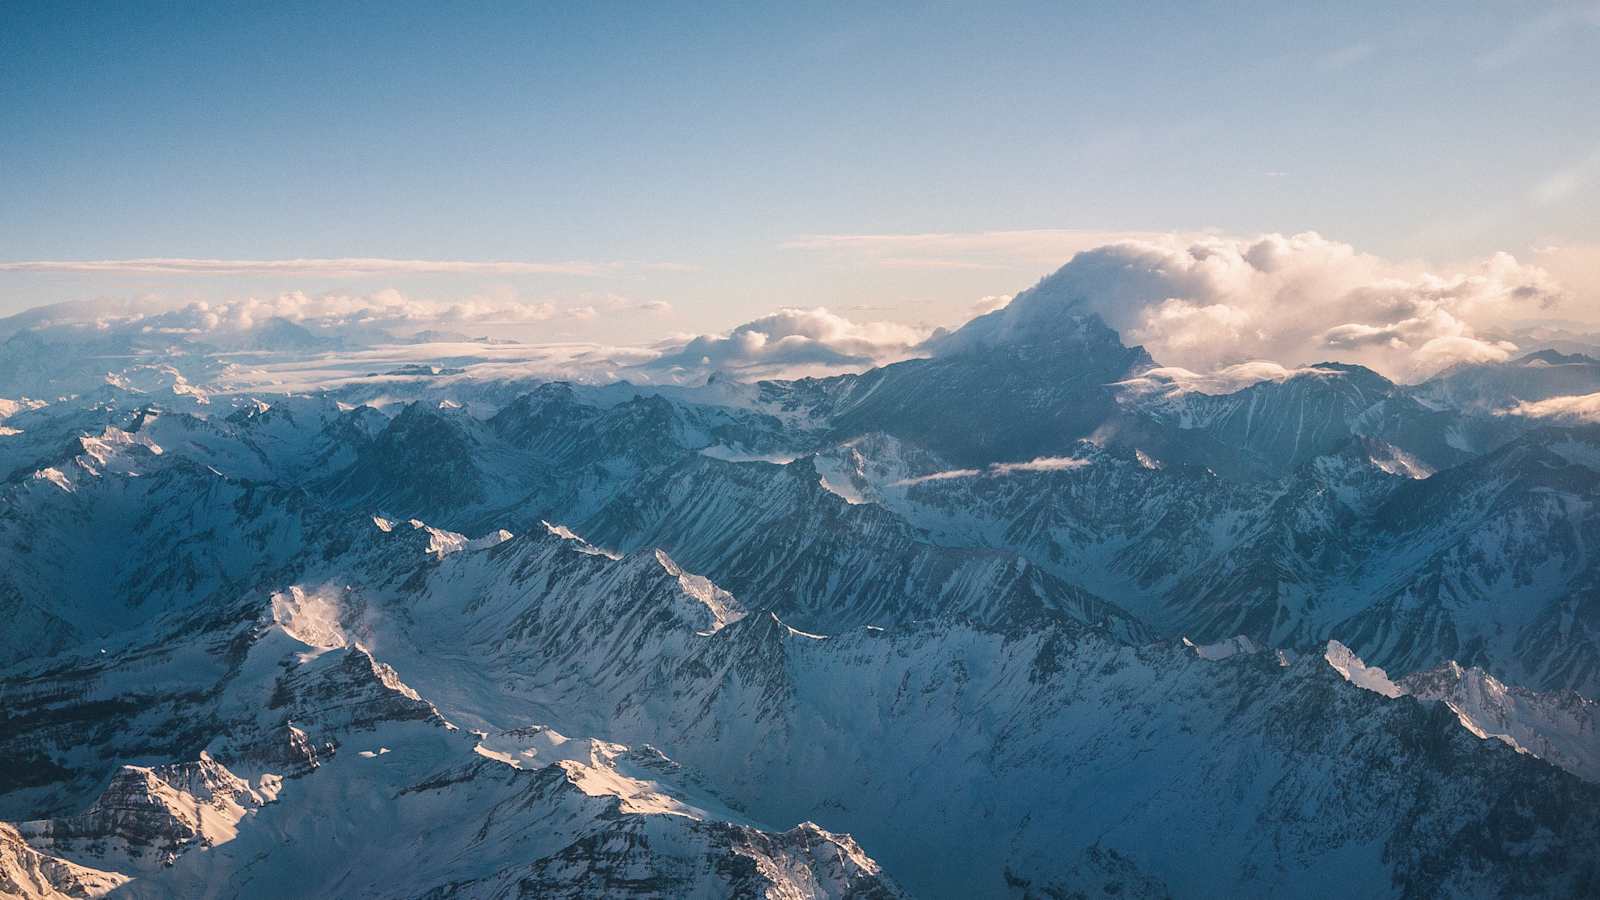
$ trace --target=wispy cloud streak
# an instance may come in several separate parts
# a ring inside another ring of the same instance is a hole
[[[1001,269],[1044,264],[1057,265],[1079,251],[1127,240],[1151,240],[1171,237],[1165,233],[1047,228],[960,232],[881,233],[877,234],[816,234],[797,237],[779,244],[783,250],[831,253],[891,269]]]
[[[903,479],[893,482],[891,486],[907,487],[929,482],[982,477],[1003,477],[1019,473],[1064,471],[1082,468],[1092,464],[1088,459],[1070,457],[1040,457],[1024,462],[992,464],[982,469],[959,469],[942,471]]]
[[[0,272],[60,272],[183,275],[325,276],[348,277],[378,274],[471,274],[504,275],[536,274],[601,275],[632,267],[629,263],[578,261],[490,261],[403,259],[359,257],[275,259],[232,259],[148,257],[142,258],[95,260],[33,260],[0,262]],[[677,264],[644,264],[645,268],[678,268]]]

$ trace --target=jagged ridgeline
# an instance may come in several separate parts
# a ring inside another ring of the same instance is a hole
[[[1553,399],[1600,395],[1600,360],[1548,350],[1401,385],[1363,367],[1325,362],[1231,384],[1195,384],[1122,338],[1048,280],[1002,309],[928,342],[921,357],[847,376],[690,387],[548,382],[483,372],[453,360],[269,393],[233,385],[230,352],[310,359],[347,350],[278,319],[232,348],[172,348],[143,333],[104,333],[66,353],[45,329],[16,329],[0,355],[0,897],[775,897],[1559,897],[1600,895],[1600,424],[1526,413]],[[136,360],[107,377],[107,358]]]

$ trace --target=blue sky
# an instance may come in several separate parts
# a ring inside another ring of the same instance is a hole
[[[1277,4],[905,4],[575,4],[565,7],[512,4],[6,4],[0,12],[0,263],[169,257],[236,260],[364,257],[555,264],[552,271],[238,271],[198,274],[0,269],[0,313],[55,300],[146,294],[214,299],[285,290],[362,292],[385,288],[446,299],[488,295],[574,306],[633,308],[616,298],[673,305],[653,329],[720,330],[780,306],[826,306],[872,318],[945,324],[985,295],[1014,292],[1104,236],[1151,232],[1319,232],[1373,254],[1446,266],[1505,249],[1529,261],[1537,248],[1573,248],[1555,267],[1568,281],[1584,276],[1600,232],[1600,6],[1498,3],[1344,4],[1318,12]],[[603,327],[626,336],[643,326],[616,319]],[[561,326],[576,333],[602,326],[586,318]]]

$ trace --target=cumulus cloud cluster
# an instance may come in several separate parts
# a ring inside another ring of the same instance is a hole
[[[1083,252],[973,330],[973,336],[991,342],[1044,327],[1064,309],[1096,312],[1129,343],[1142,343],[1160,363],[1206,373],[1258,359],[1298,366],[1331,359],[1362,364],[1399,379],[1422,378],[1454,363],[1505,361],[1517,347],[1483,335],[1484,326],[1548,311],[1564,297],[1559,284],[1545,271],[1501,252],[1467,270],[1442,275],[1359,252],[1350,245],[1307,233],[1246,239],[1222,238],[1124,241]]]
[[[892,322],[857,322],[821,307],[807,309],[787,308],[738,326],[727,333],[683,336],[662,345],[663,354],[649,365],[654,369],[692,371],[717,370],[756,376],[763,376],[815,369],[833,371],[864,368],[912,356],[929,333],[924,329]]]

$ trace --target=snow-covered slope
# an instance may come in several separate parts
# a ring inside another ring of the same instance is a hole
[[[1323,657],[1309,654],[1286,668],[1280,656],[1248,648],[1212,661],[1176,645],[1130,646],[1101,631],[1058,617],[1020,617],[988,627],[951,620],[822,636],[796,630],[769,613],[751,613],[721,625],[660,558],[613,558],[572,537],[548,532],[426,562],[400,583],[363,590],[352,622],[406,661],[418,684],[481,728],[509,713],[655,747],[699,771],[717,793],[758,818],[812,820],[853,832],[908,888],[935,896],[995,894],[1025,883],[1035,890],[1095,890],[1121,878],[1177,894],[1294,892],[1296,886],[1363,871],[1358,894],[1429,888],[1439,879],[1465,897],[1568,890],[1593,853],[1576,836],[1594,833],[1600,790],[1498,741],[1485,741],[1447,709],[1352,687]],[[1485,871],[1461,834],[1528,829],[1545,836]],[[458,659],[462,640],[475,649],[470,664],[429,664],[428,655]],[[1177,823],[1183,840],[1150,844],[1143,836]],[[606,606],[600,599],[618,589],[636,602]],[[508,607],[481,600],[515,593]]]
[[[267,615],[252,618],[249,604],[216,619],[176,622],[151,642],[4,682],[9,724],[3,743],[9,771],[32,772],[35,782],[0,796],[6,816],[25,806],[62,811],[0,830],[0,874],[28,897],[83,891],[92,896],[122,882],[118,896],[496,896],[897,897],[898,891],[853,841],[808,823],[770,832],[695,789],[672,784],[678,766],[657,751],[565,736],[533,725],[489,735],[463,733],[367,649],[345,641],[334,623],[306,604],[273,603]],[[151,756],[192,761],[144,765]],[[687,590],[709,590],[680,572]]]
[[[1432,670],[1411,674],[1399,680],[1398,686],[1413,697],[1445,703],[1460,717],[1464,725],[1482,736],[1496,738],[1594,782],[1600,782],[1600,709],[1595,702],[1568,691],[1541,694],[1519,687],[1506,685],[1476,667],[1465,668],[1452,661]]]

